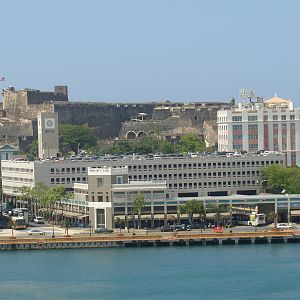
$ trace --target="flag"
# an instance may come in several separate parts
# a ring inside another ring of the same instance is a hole
[[[0,81],[5,81],[5,77],[3,75],[0,79]]]

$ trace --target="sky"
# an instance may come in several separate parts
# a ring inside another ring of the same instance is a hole
[[[44,90],[52,90],[54,85],[68,85],[70,101],[80,101],[143,102],[169,100],[174,101],[228,101],[233,97],[238,99],[240,88],[254,89],[257,97],[271,98],[275,94],[286,99],[293,99],[300,107],[300,91],[299,87],[300,69],[300,0],[258,0],[245,1],[239,0],[148,0],[89,0],[83,1],[63,0],[1,0],[0,7],[1,38],[0,43],[0,76],[5,76],[5,81],[0,83],[0,88],[11,86]]]

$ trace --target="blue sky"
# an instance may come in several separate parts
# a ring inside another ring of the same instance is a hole
[[[6,81],[0,83],[1,88],[11,85],[20,88],[27,87],[50,91],[55,84],[68,84],[70,99],[86,101],[148,101],[171,100],[176,101],[219,100],[226,101],[234,97],[238,98],[240,88],[254,88],[257,95],[267,98],[272,97],[276,91],[280,97],[294,99],[300,107],[300,91],[298,82],[300,77],[300,22],[299,17],[300,1],[253,0],[249,1],[235,0],[213,0],[207,1],[193,0],[119,0],[102,1],[50,0],[46,1],[34,0],[2,0],[0,6],[1,14],[0,75],[5,75]]]

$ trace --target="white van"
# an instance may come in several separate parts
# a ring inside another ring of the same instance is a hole
[[[276,226],[277,229],[291,229],[292,228],[291,224],[285,223],[278,223]]]
[[[41,217],[35,217],[34,221],[33,219],[34,223],[40,224],[43,224],[44,223],[44,219]]]

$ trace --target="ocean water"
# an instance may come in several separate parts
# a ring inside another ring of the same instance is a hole
[[[38,251],[22,251],[0,252],[0,299],[121,299],[125,300],[130,299],[249,299],[300,299],[300,245],[294,244],[275,245],[205,246],[153,248],[87,249],[52,250]]]

